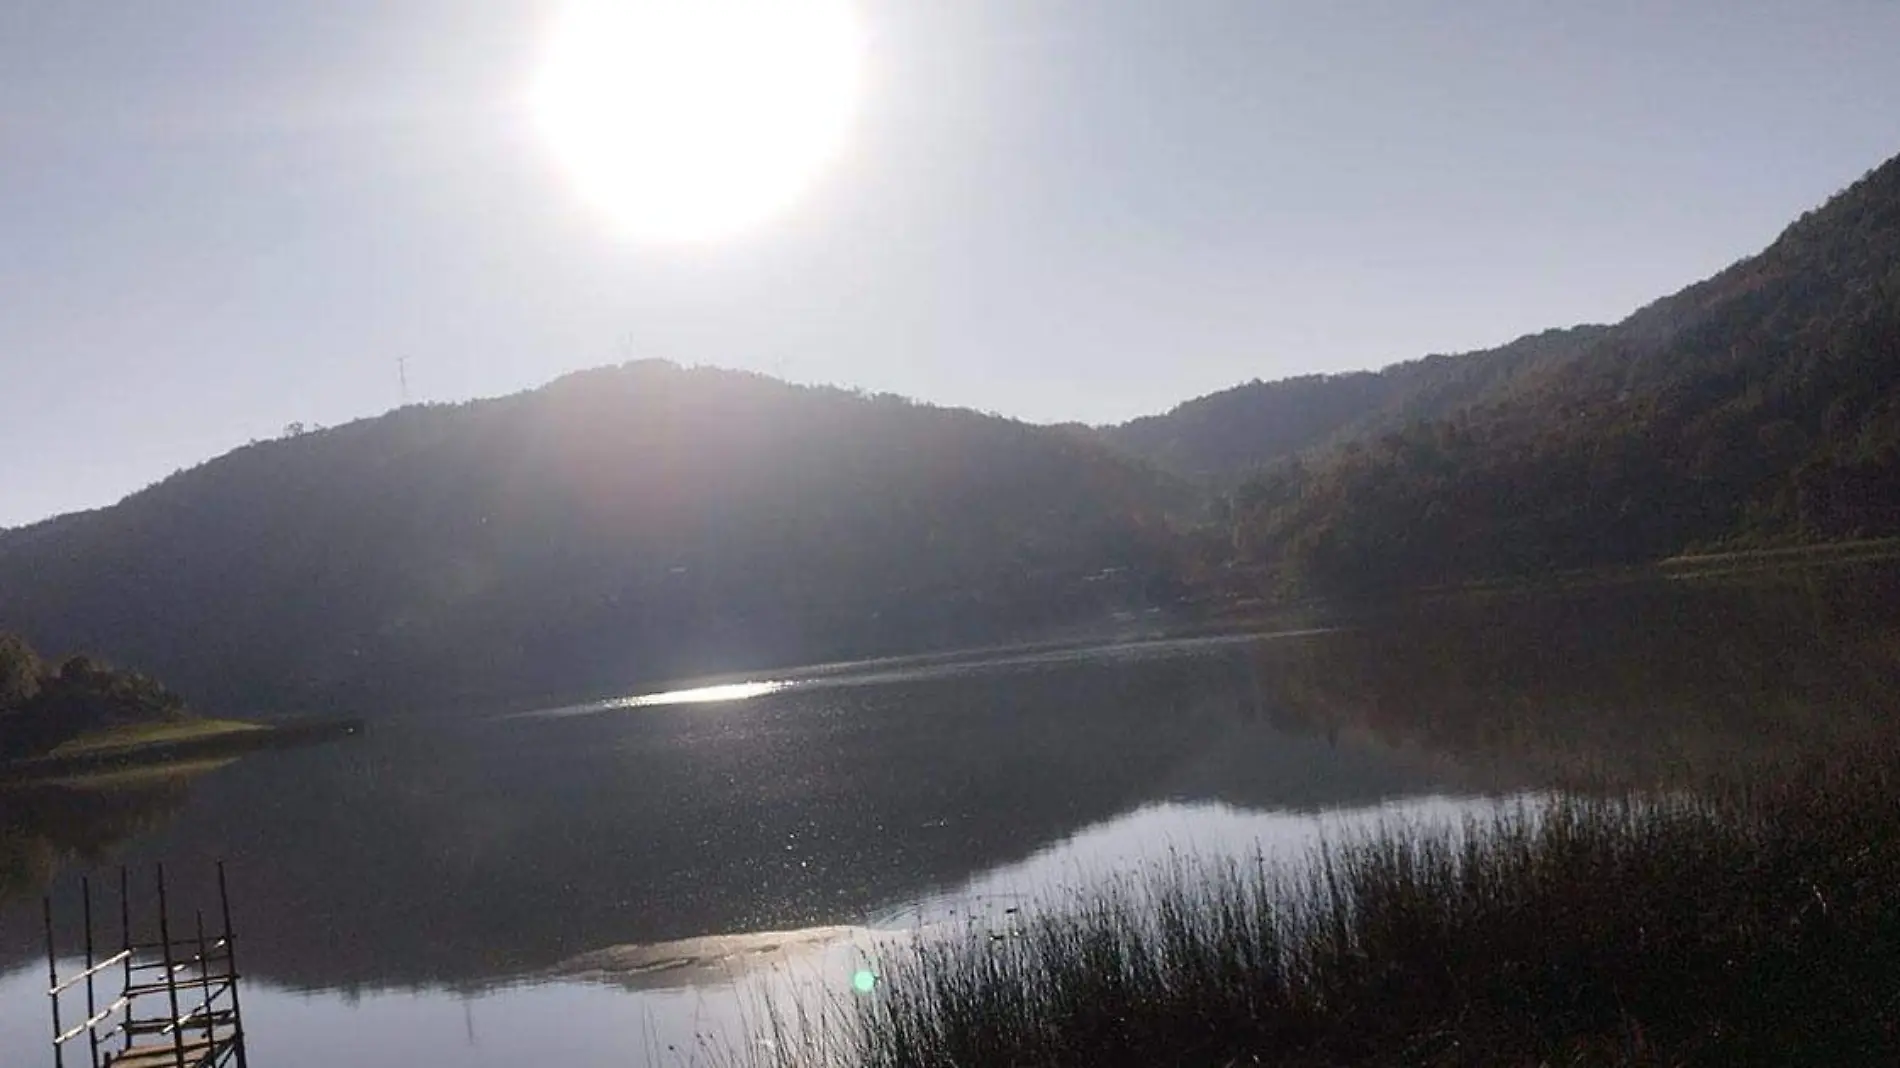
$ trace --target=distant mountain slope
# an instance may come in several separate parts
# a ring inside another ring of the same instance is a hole
[[[1575,357],[1607,333],[1608,327],[1582,326],[1530,335],[1494,349],[1460,355],[1435,355],[1386,367],[1380,371],[1301,376],[1267,382],[1255,381],[1182,403],[1168,412],[1101,429],[1102,438],[1118,449],[1173,472],[1228,487],[1268,463],[1321,446],[1401,426],[1410,421],[1442,417],[1488,397],[1530,371]]]
[[[1283,461],[1251,480],[1237,495],[1235,537],[1247,555],[1293,581],[1328,588],[1376,588],[1648,560],[1702,546],[1814,541],[1900,534],[1900,160],[1896,158],[1791,226],[1768,249],[1633,315],[1564,358],[1537,361],[1467,406],[1360,438],[1315,456]]]
[[[84,648],[158,673],[202,707],[289,706],[572,693],[700,672],[1026,636],[1050,626],[1103,617],[1170,573],[1173,540],[1162,511],[1180,492],[1153,473],[1074,433],[830,389],[801,388],[753,375],[642,363],[572,375],[531,393],[455,406],[414,407],[330,430],[245,447],[102,509],[0,535],[0,623],[51,649]]]

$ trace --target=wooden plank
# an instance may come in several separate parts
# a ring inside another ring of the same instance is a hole
[[[223,1035],[208,1041],[202,1038],[188,1040],[184,1046],[185,1059],[181,1062],[176,1048],[170,1041],[162,1044],[137,1045],[110,1060],[111,1068],[198,1068],[216,1064],[218,1060],[234,1048],[233,1036]]]

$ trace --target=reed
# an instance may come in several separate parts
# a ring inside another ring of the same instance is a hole
[[[1328,843],[1302,863],[1177,861],[1003,921],[925,935],[884,953],[875,995],[781,1010],[755,1057],[773,1068],[959,1066],[1542,1064],[1900,1064],[1900,761],[1865,756],[1796,770],[1770,785],[1716,787],[1693,795],[1566,797],[1508,805],[1465,825],[1424,829],[1397,825]]]

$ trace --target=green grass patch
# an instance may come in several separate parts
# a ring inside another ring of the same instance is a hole
[[[1717,547],[1704,551],[1693,551],[1662,559],[1656,565],[1662,569],[1703,567],[1738,563],[1823,561],[1840,559],[1865,560],[1883,560],[1900,557],[1900,537],[1836,542],[1809,543],[1751,548],[1725,549]]]
[[[270,729],[262,725],[235,720],[191,718],[178,720],[120,725],[91,732],[61,744],[48,754],[52,758],[98,755],[119,751],[202,741],[208,739]]]
[[[1773,786],[1727,787],[1700,795],[1565,798],[1511,808],[1466,825],[1423,831],[1402,827],[1331,843],[1302,865],[1177,863],[998,925],[920,938],[880,959],[875,995],[776,1007],[756,1061],[778,1068],[951,1066],[1498,1065],[1900,1064],[1900,763],[1866,757],[1849,766],[1804,769]]]

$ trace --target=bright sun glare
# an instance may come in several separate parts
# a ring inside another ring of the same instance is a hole
[[[847,0],[573,0],[553,29],[532,94],[536,122],[582,192],[636,238],[695,242],[732,234],[783,209],[806,189],[840,150],[855,114],[861,83],[862,36]]]

